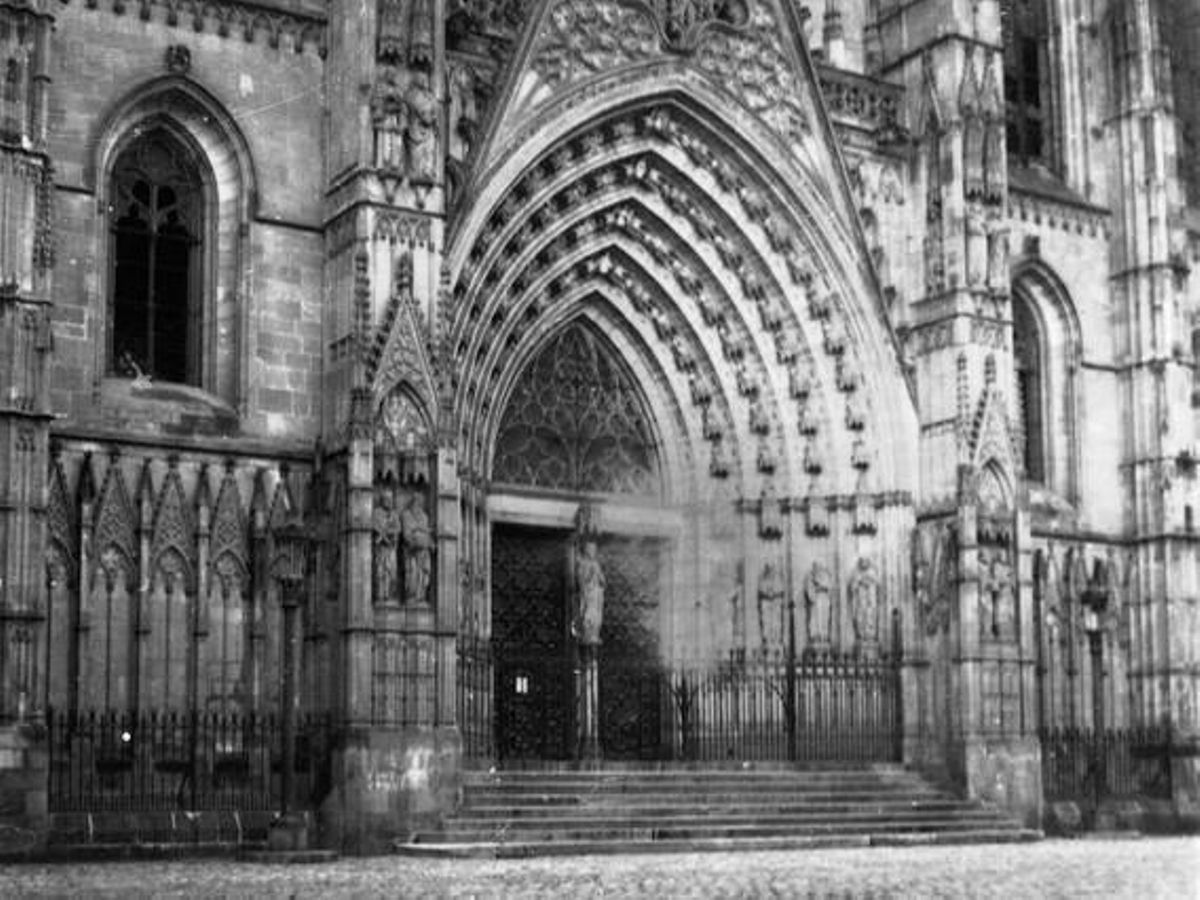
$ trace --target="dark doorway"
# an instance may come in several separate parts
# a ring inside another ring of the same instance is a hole
[[[571,627],[573,597],[570,564],[571,531],[499,525],[494,528],[492,549],[493,633],[495,656],[495,734],[498,759],[505,762],[571,760],[578,757],[576,707],[578,653]],[[605,536],[600,540],[600,559],[607,580],[601,648],[599,652],[600,742],[604,759],[653,759],[662,755],[665,689],[659,662],[659,628],[660,542]]]

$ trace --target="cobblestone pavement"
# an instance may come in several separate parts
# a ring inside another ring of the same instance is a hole
[[[739,897],[1002,897],[1008,899],[1047,897],[1200,898],[1200,838],[1159,839],[1048,841],[1033,844],[859,849],[538,859],[525,861],[433,860],[402,858],[345,859],[331,864],[280,866],[218,860],[140,863],[17,865],[0,868],[0,897],[268,897],[272,898],[441,897],[465,898],[570,897],[726,898]]]

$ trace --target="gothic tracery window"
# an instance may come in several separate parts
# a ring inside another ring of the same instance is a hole
[[[498,433],[493,470],[493,481],[571,491],[603,492],[644,495],[658,493],[659,472],[653,437],[648,427],[638,389],[605,341],[584,325],[574,324],[562,332],[538,354],[515,386]]]
[[[119,157],[112,172],[110,213],[112,241],[109,370],[114,374],[130,376],[147,375],[166,382],[200,384],[201,306],[198,257],[203,218],[203,184],[183,148],[163,131],[154,131],[140,138]]]

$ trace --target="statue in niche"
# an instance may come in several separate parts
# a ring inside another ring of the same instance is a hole
[[[439,138],[438,128],[439,104],[430,87],[428,75],[423,72],[415,72],[405,97],[408,113],[404,136],[407,155],[407,175],[413,184],[431,185],[437,182],[438,166]]]
[[[833,578],[831,570],[822,560],[817,559],[805,580],[804,593],[807,617],[808,644],[818,649],[828,647],[830,640],[830,626],[832,610],[831,600],[833,587]]]
[[[586,539],[582,544],[577,555],[575,567],[575,578],[578,601],[578,616],[575,631],[581,644],[588,646],[596,646],[600,644],[603,618],[604,598],[606,579],[598,557],[595,539]]]
[[[404,563],[404,597],[407,605],[422,605],[427,603],[431,571],[431,557],[433,546],[432,532],[428,515],[425,509],[425,499],[422,491],[412,491],[400,511],[399,517]]]
[[[393,489],[388,485],[379,485],[376,489],[373,519],[374,555],[374,601],[378,604],[397,602],[399,598],[398,571],[399,541],[401,530],[400,515],[396,509]]]
[[[764,654],[770,650],[782,647],[784,634],[783,619],[784,614],[783,601],[786,591],[786,585],[781,566],[768,561],[763,567],[758,583],[757,602],[761,644]]]
[[[849,582],[848,589],[852,622],[858,647],[875,647],[878,643],[879,578],[874,563],[866,557],[861,557],[858,561]]]
[[[405,168],[405,135],[408,128],[408,110],[396,70],[386,67],[382,72],[372,102],[372,118],[375,131],[375,164],[377,168],[390,172],[403,172]]]
[[[997,220],[988,230],[987,239],[988,260],[987,265],[987,286],[993,293],[1006,293],[1008,288],[1009,228]]]
[[[1015,615],[1013,585],[1013,572],[1006,550],[995,554],[988,564],[981,587],[981,594],[983,598],[982,625],[984,636],[996,640],[1010,640],[1015,637]]]
[[[983,211],[976,204],[968,204],[965,221],[966,237],[966,252],[967,282],[970,287],[977,287],[983,285],[987,276],[988,258],[988,246],[987,225]]]

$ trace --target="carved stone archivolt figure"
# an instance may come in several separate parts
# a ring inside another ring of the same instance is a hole
[[[878,643],[879,580],[875,564],[868,558],[862,557],[858,561],[849,582],[848,589],[853,628],[858,646],[872,646]]]
[[[400,528],[403,547],[404,569],[404,596],[406,604],[419,605],[427,603],[430,580],[433,543],[432,532],[423,494],[419,491],[411,493],[400,513]]]
[[[804,591],[807,617],[808,640],[810,645],[819,648],[828,646],[830,641],[830,626],[832,607],[833,576],[827,565],[821,560],[816,560],[805,580]]]
[[[595,646],[600,644],[603,618],[606,579],[598,557],[596,542],[589,540],[583,543],[577,556],[575,568],[575,578],[578,601],[578,615],[575,629],[580,643],[586,646]]]

